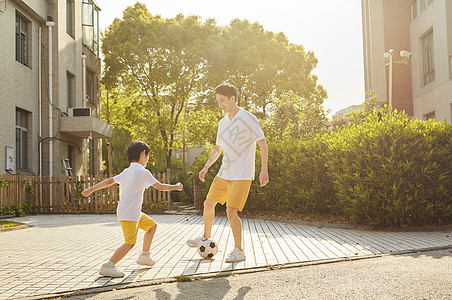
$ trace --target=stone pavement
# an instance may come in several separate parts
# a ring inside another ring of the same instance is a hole
[[[201,216],[189,215],[151,215],[159,225],[151,250],[152,256],[158,262],[151,268],[142,268],[134,262],[141,249],[142,231],[139,235],[136,247],[118,264],[118,268],[125,272],[126,277],[117,279],[100,277],[97,273],[101,264],[109,259],[115,249],[122,244],[122,233],[115,215],[39,215],[13,219],[34,226],[23,230],[0,232],[0,299],[10,299],[33,296],[44,297],[55,294],[99,287],[113,287],[118,284],[136,284],[183,275],[200,276],[211,276],[239,271],[254,270],[265,267],[270,268],[279,265],[290,265],[327,262],[379,256],[385,254],[407,253],[419,250],[452,248],[452,236],[450,231],[424,232],[381,232],[309,226],[290,222],[243,218],[243,236],[247,258],[246,262],[230,264],[224,263],[224,258],[234,245],[226,217],[216,217],[213,229],[213,238],[218,241],[219,251],[214,260],[201,260],[194,249],[185,246],[186,239],[197,236],[201,233],[203,226]]]

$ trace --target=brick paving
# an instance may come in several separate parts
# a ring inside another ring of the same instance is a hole
[[[135,263],[136,258],[141,249],[142,232],[139,233],[137,246],[117,265],[127,276],[114,279],[99,276],[97,272],[101,264],[108,260],[116,248],[122,244],[122,235],[120,226],[115,215],[40,215],[13,219],[34,226],[26,229],[0,232],[0,299],[10,299],[66,292],[89,288],[167,278],[183,274],[187,275],[214,274],[235,270],[241,270],[274,265],[283,265],[308,262],[320,262],[335,259],[348,259],[421,250],[452,247],[452,235],[450,231],[423,232],[381,232],[309,226],[290,222],[243,218],[243,235],[247,260],[241,263],[227,264],[224,259],[233,246],[233,240],[227,219],[223,217],[216,217],[212,232],[219,245],[219,251],[213,260],[201,260],[195,249],[187,247],[185,241],[200,234],[203,227],[202,216],[190,215],[151,215],[159,225],[151,250],[152,256],[157,262],[152,268],[143,268]]]

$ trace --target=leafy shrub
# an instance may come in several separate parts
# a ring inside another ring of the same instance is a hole
[[[379,112],[375,111],[359,125],[352,123],[346,128],[329,136],[330,159],[327,163],[330,176],[337,190],[338,210],[351,222],[376,226],[395,226],[417,224],[433,224],[446,220],[450,221],[452,216],[451,193],[451,178],[450,167],[452,139],[450,125],[433,121],[409,120],[406,114],[388,111]]]

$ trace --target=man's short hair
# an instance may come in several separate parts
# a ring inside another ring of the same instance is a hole
[[[138,162],[141,153],[144,149],[146,155],[150,154],[150,149],[148,145],[145,142],[141,141],[135,141],[128,147],[127,151],[127,155],[129,163],[134,162]]]
[[[219,84],[215,89],[215,94],[219,94],[229,97],[227,98],[231,98],[233,95],[237,100],[237,93],[236,89],[233,85],[227,84]]]

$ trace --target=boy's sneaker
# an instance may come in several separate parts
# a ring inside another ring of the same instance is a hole
[[[100,269],[99,274],[102,276],[119,278],[120,277],[124,277],[124,273],[116,269],[115,265],[110,264],[108,263],[104,263]]]
[[[155,261],[151,259],[149,254],[140,254],[137,259],[136,263],[140,265],[151,266],[152,266],[156,263]]]
[[[226,259],[225,261],[228,263],[239,262],[244,261],[246,258],[244,251],[239,250],[236,246]]]
[[[198,246],[201,241],[204,237],[198,237],[196,238],[187,240],[186,242],[188,246],[193,248]]]

